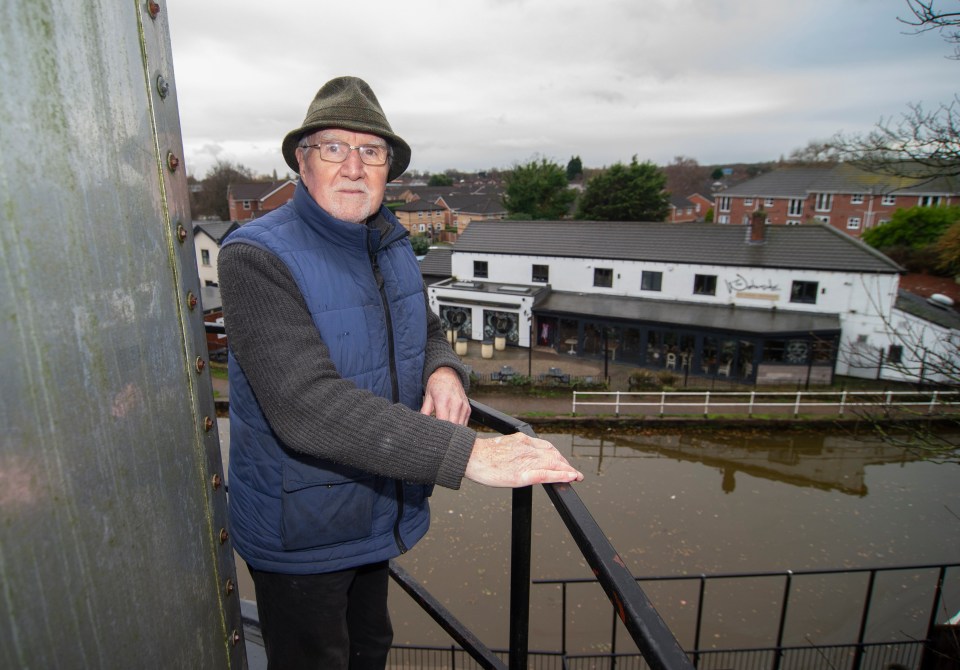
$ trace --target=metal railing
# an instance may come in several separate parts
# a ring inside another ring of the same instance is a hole
[[[570,484],[547,484],[544,489],[597,578],[596,582],[601,586],[649,667],[655,670],[679,670],[693,668],[690,660],[612,546]],[[511,542],[510,593],[509,667],[513,670],[528,668],[529,617],[531,576],[532,486],[513,490]],[[433,597],[413,581],[411,577],[391,562],[391,576],[484,668],[504,668],[502,661],[471,634]],[[537,436],[529,425],[484,405],[471,400],[471,420],[478,425],[505,434],[519,432],[532,437]]]
[[[639,583],[697,583],[696,600],[690,612],[695,612],[692,648],[687,651],[692,657],[694,668],[732,667],[765,669],[824,667],[853,670],[896,663],[903,667],[917,667],[918,660],[934,636],[939,617],[949,624],[951,611],[945,608],[944,589],[948,570],[960,567],[959,562],[875,568],[819,569],[771,572],[755,572],[669,576],[636,577]],[[713,619],[706,610],[707,588],[709,583],[751,580],[779,580],[783,582],[775,626],[770,626],[776,633],[770,644],[752,647],[716,648],[702,648],[704,621]],[[826,577],[834,575],[864,575],[865,582],[855,639],[837,643],[818,644],[808,639],[804,645],[785,644],[785,631],[789,628],[792,599],[797,595],[796,582],[802,578]],[[922,637],[903,634],[900,639],[868,640],[868,624],[879,608],[876,597],[877,577],[894,573],[907,574],[915,586],[925,572],[929,575],[930,587],[926,594],[929,599],[928,616]],[[552,585],[561,587],[562,623],[567,621],[568,592],[571,585],[594,584],[595,580],[587,578],[538,579],[533,582],[537,586]],[[632,655],[617,652],[616,618],[611,623],[608,655],[625,661]],[[599,658],[595,655],[566,655],[568,668],[577,667],[575,661],[585,658]],[[560,626],[561,649],[567,649],[567,632],[565,624]],[[673,625],[687,627],[680,620]],[[628,667],[618,662],[618,667]]]
[[[909,411],[930,416],[939,413],[960,411],[960,391],[821,391],[767,392],[754,390],[750,391],[718,392],[705,391],[695,392],[661,391],[640,392],[600,391],[574,391],[572,395],[572,414],[586,407],[611,408],[616,416],[626,413],[664,416],[668,414],[676,415],[733,413],[752,417],[758,413],[798,417],[801,413],[842,417],[849,411]]]

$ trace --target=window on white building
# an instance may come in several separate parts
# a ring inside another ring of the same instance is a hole
[[[663,273],[658,271],[643,271],[641,281],[641,290],[650,291],[662,291],[662,279]]]
[[[210,256],[210,251],[206,249],[201,249],[201,261],[203,266],[208,267],[211,265]]]
[[[488,265],[487,261],[474,261],[473,266],[474,264],[474,278],[488,278]]]
[[[697,295],[715,295],[716,291],[717,275],[706,275],[696,274],[694,280],[693,293]]]
[[[903,349],[903,345],[890,345],[887,352],[887,363],[892,364],[900,364],[902,361]]]
[[[812,281],[792,281],[790,302],[810,304],[815,304],[817,300],[818,286],[818,282]]]
[[[532,281],[539,283],[549,283],[549,265],[535,264],[532,267]]]
[[[594,281],[593,285],[596,287],[600,287],[611,288],[613,284],[613,272],[612,268],[594,268]]]

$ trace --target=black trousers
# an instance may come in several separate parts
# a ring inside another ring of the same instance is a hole
[[[387,604],[388,580],[388,563],[382,562],[355,569],[325,574],[297,575],[264,572],[249,568],[255,587],[260,624],[270,670],[382,670],[385,666],[393,635]]]

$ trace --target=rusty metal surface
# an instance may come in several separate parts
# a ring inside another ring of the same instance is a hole
[[[0,4],[0,358],[0,668],[117,667],[212,668],[244,666],[239,603],[230,542],[220,542],[225,520],[225,492],[213,484],[222,473],[210,383],[202,317],[185,296],[199,292],[183,166],[175,83],[163,2],[73,3],[14,0]],[[188,233],[182,242],[175,233],[180,224]]]

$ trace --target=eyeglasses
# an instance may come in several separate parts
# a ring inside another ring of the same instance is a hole
[[[385,145],[367,144],[355,146],[343,141],[322,141],[317,144],[307,144],[302,147],[319,149],[320,158],[325,161],[337,163],[343,163],[355,148],[363,164],[371,166],[381,166],[385,164],[388,156],[388,147]]]

